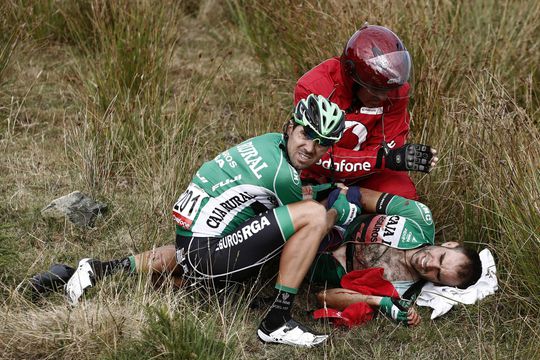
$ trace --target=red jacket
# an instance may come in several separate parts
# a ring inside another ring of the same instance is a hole
[[[325,96],[346,112],[346,129],[342,138],[333,148],[334,154],[334,163],[338,170],[334,174],[335,180],[348,183],[363,177],[382,171],[382,169],[375,169],[377,153],[381,146],[384,138],[391,148],[399,147],[405,144],[409,131],[410,117],[407,109],[408,103],[408,92],[410,87],[408,83],[401,87],[389,93],[389,97],[381,108],[352,108],[352,81],[343,79],[339,57],[334,57],[323,62],[304,74],[298,81],[295,88],[294,97],[295,104],[312,93]],[[331,175],[330,166],[330,157],[327,152],[319,162],[301,173],[302,178],[327,183]],[[384,126],[382,119],[384,113]]]

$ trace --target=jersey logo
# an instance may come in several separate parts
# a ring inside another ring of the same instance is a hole
[[[334,163],[334,170],[340,172],[346,172],[367,171],[371,171],[371,165],[368,161],[355,163],[349,162],[348,163],[345,159],[341,159],[343,160]],[[332,162],[330,159],[326,160],[320,160],[315,163],[321,166],[326,169],[331,169]]]
[[[384,232],[383,237],[392,236],[395,234],[396,228],[395,226],[398,224],[400,216],[390,216],[388,219],[388,220],[384,229]]]
[[[248,141],[237,146],[238,151],[252,172],[257,178],[257,179],[261,179],[262,175],[260,173],[261,170],[268,167],[268,164],[262,160],[262,158],[258,153],[253,144],[252,141]]]
[[[218,228],[221,223],[227,214],[250,200],[255,198],[256,196],[252,195],[247,192],[242,192],[221,203],[217,207],[212,210],[212,214],[207,219],[206,223],[209,227],[214,229]]]
[[[293,182],[295,185],[299,185],[300,183],[300,178],[298,172],[291,166],[289,166],[289,170],[290,170]]]
[[[432,214],[429,208],[425,205],[421,203],[417,202],[416,204],[421,211],[422,218],[423,218],[426,224],[430,225],[433,223]]]
[[[374,115],[378,115],[383,114],[383,107],[371,108],[365,107],[361,107],[360,112],[361,114]]]
[[[345,121],[345,126],[347,130],[351,129],[350,131],[357,136],[358,140],[354,148],[352,149],[357,151],[360,150],[361,144],[365,142],[366,141],[368,132],[366,128],[363,124],[356,121]]]
[[[241,180],[242,177],[241,174],[238,174],[238,175],[231,179],[227,179],[216,184],[212,186],[212,191],[214,191],[218,188],[223,187],[237,181]]]
[[[375,215],[367,226],[365,242],[370,243],[378,243],[397,248],[400,240],[405,232],[404,226],[405,224],[405,218],[398,215],[384,216],[386,215]]]
[[[240,229],[236,231],[231,234],[224,236],[219,242],[216,247],[216,251],[232,247],[237,245],[248,239],[259,232],[270,224],[270,222],[267,217],[263,216],[259,220],[255,220]]]

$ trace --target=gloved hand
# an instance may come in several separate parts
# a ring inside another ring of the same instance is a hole
[[[405,300],[401,300],[389,297],[383,297],[380,302],[379,306],[379,310],[383,313],[391,318],[398,323],[408,326],[408,310],[410,306],[409,302]]]
[[[340,188],[333,191],[339,190],[338,191],[338,195],[331,205],[331,208],[333,208],[337,211],[337,215],[336,224],[346,226],[350,224],[354,219],[356,215],[361,213],[361,208],[358,206],[349,202],[346,195],[340,192],[339,193]]]
[[[379,150],[377,157],[376,168],[381,168],[383,157],[385,161],[385,168],[400,171],[419,171],[429,173],[436,164],[438,160],[436,156],[437,152],[428,145],[418,144],[406,144],[401,147],[396,149],[385,149],[384,147]]]
[[[362,195],[358,186],[352,186],[347,189],[346,196],[347,200],[352,204],[354,204],[361,208],[361,201]],[[337,199],[340,193],[341,188],[334,188],[328,196],[327,209],[331,208],[334,203]]]

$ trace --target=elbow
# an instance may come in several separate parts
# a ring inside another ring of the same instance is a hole
[[[321,306],[323,306],[325,302],[326,296],[326,291],[324,290],[317,292],[316,295],[317,303]]]

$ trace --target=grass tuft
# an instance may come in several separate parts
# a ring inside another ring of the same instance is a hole
[[[236,359],[236,354],[234,344],[227,345],[216,337],[217,333],[216,325],[209,321],[202,322],[196,317],[186,311],[172,313],[164,307],[150,307],[147,311],[147,316],[145,320],[145,327],[142,332],[141,338],[125,345],[125,350],[116,351],[109,358],[114,359],[129,359],[138,358],[142,353],[146,357],[160,359]]]

